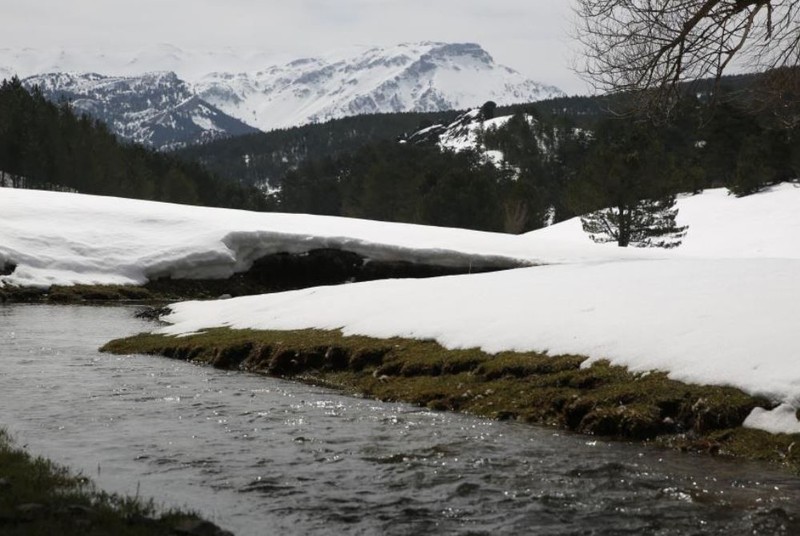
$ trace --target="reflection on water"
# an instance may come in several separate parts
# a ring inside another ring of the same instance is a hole
[[[800,534],[800,479],[782,475],[760,465],[685,455],[560,433],[551,430],[345,397],[324,389],[247,374],[226,372],[155,357],[102,355],[94,350],[107,340],[151,328],[125,308],[25,306],[0,306],[0,399],[4,424],[29,449],[81,470],[106,489],[151,497],[166,505],[187,506],[237,534],[425,534]]]

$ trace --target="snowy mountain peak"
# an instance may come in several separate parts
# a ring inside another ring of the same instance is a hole
[[[532,81],[512,69],[496,64],[491,56],[479,44],[424,42],[370,48],[354,54],[330,54],[324,57],[297,60],[251,73],[241,73],[234,76],[218,73],[206,75],[193,85],[201,96],[227,113],[264,130],[286,127],[358,114],[465,109],[493,99],[500,105],[534,101],[564,95],[559,89]]]
[[[0,74],[32,74],[24,81],[30,86],[38,84],[49,98],[69,98],[79,111],[88,113],[108,123],[114,132],[126,138],[151,143],[163,148],[150,133],[143,133],[140,124],[131,125],[131,121],[163,115],[193,96],[227,117],[226,122],[235,128],[229,132],[215,131],[212,137],[295,126],[359,114],[406,112],[425,112],[470,108],[492,99],[500,105],[535,101],[563,95],[559,89],[533,81],[510,68],[497,64],[489,53],[476,43],[448,43],[428,41],[327,53],[322,56],[274,62],[261,53],[251,53],[244,58],[233,51],[221,50],[205,54],[190,53],[168,44],[151,45],[132,54],[74,53],[0,49]],[[169,147],[196,142],[197,136],[178,140],[179,136],[169,142]],[[231,69],[219,71],[221,64]]]

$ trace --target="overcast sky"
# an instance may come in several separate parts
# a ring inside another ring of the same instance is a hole
[[[168,43],[194,52],[226,48],[252,52],[260,51],[285,57],[299,57],[356,45],[386,45],[424,40],[480,43],[499,63],[507,65],[538,81],[559,86],[569,93],[586,93],[586,86],[570,69],[576,56],[571,41],[573,16],[569,0],[0,0],[0,47],[51,49],[131,50],[158,43]]]

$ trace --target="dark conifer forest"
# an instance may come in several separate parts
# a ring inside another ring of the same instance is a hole
[[[229,139],[180,151],[182,157],[203,163],[229,179],[268,184],[278,190],[272,197],[275,210],[324,214],[518,233],[611,206],[633,207],[634,201],[649,199],[661,206],[675,194],[725,186],[738,196],[753,193],[766,185],[800,177],[800,145],[797,126],[789,127],[777,119],[776,111],[763,108],[755,101],[756,75],[725,77],[721,87],[721,98],[710,99],[712,83],[703,81],[694,85],[668,119],[655,125],[627,113],[627,97],[568,97],[492,110],[495,116],[514,115],[503,127],[482,132],[479,141],[483,149],[503,152],[503,166],[492,165],[477,151],[442,151],[433,140],[409,138],[413,132],[435,124],[446,124],[457,117],[457,113],[360,116],[314,125]],[[644,132],[647,136],[625,136],[631,132]]]
[[[800,177],[800,144],[798,126],[777,120],[775,110],[760,108],[752,97],[753,75],[725,78],[722,98],[710,103],[701,84],[688,93],[668,120],[655,125],[625,113],[625,97],[569,97],[510,107],[485,107],[484,113],[514,116],[501,127],[479,131],[479,149],[456,152],[440,149],[435,138],[409,137],[424,127],[450,124],[460,112],[366,115],[218,141],[172,153],[161,153],[118,141],[102,123],[74,114],[67,103],[48,103],[36,89],[29,93],[14,79],[0,86],[0,166],[5,182],[21,187],[65,189],[79,192],[213,206],[333,215],[517,233],[614,206],[621,215],[643,211],[642,199],[668,212],[675,194],[725,186],[738,196],[754,193],[766,185]],[[484,154],[490,150],[503,152],[502,165],[490,162]]]
[[[18,187],[62,190],[93,194],[232,208],[263,209],[268,207],[264,197],[256,188],[217,178],[202,166],[169,154],[159,153],[138,145],[121,143],[108,129],[104,123],[73,113],[68,103],[50,103],[35,89],[29,93],[17,78],[0,83],[0,183]]]

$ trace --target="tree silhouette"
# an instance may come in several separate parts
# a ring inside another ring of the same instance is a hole
[[[782,75],[772,80],[778,88],[793,88],[792,92],[778,91],[778,99],[796,104],[800,96],[796,91],[800,77],[800,2],[791,0],[577,0],[577,13],[581,19],[576,33],[584,48],[587,62],[579,69],[598,90],[612,92],[636,92],[643,107],[664,111],[671,108],[682,82],[711,76],[718,80],[735,63],[746,66],[754,72],[783,68]]]

